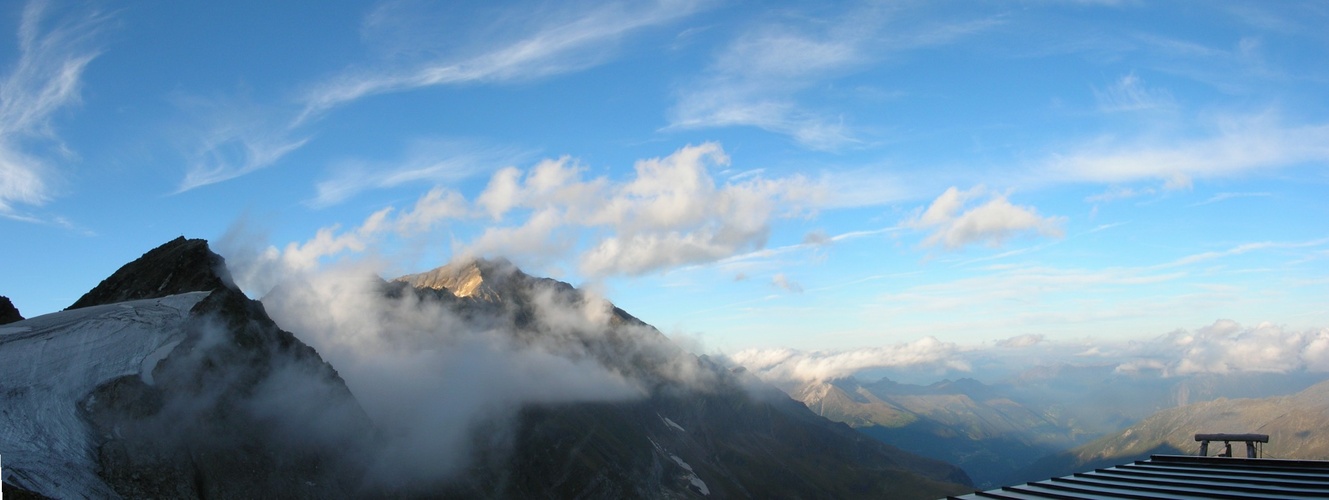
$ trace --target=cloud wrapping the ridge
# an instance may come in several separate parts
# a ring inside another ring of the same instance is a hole
[[[956,356],[961,350],[956,344],[939,340],[933,337],[925,337],[913,342],[884,347],[879,347],[842,351],[819,351],[809,352],[786,348],[774,349],[747,349],[729,356],[731,362],[743,366],[764,380],[774,383],[826,381],[851,376],[860,371],[877,368],[940,366],[967,372],[970,366]]]
[[[18,205],[41,206],[53,196],[51,182],[54,173],[50,161],[31,151],[34,140],[59,142],[51,123],[53,115],[59,110],[78,103],[83,74],[88,65],[99,55],[99,50],[90,46],[105,24],[105,17],[95,12],[54,19],[47,18],[47,1],[31,1],[24,6],[18,31],[18,58],[9,73],[0,78],[0,216],[36,222],[42,220],[16,211]]]
[[[351,266],[292,275],[262,300],[265,308],[277,323],[317,349],[320,355],[335,367],[383,436],[368,453],[373,454],[369,481],[393,484],[427,484],[464,472],[474,456],[479,438],[495,442],[481,445],[488,453],[501,453],[503,439],[519,409],[528,404],[627,400],[641,397],[645,392],[639,381],[599,363],[577,335],[592,335],[607,325],[607,302],[591,299],[579,308],[536,294],[532,320],[548,330],[524,337],[506,329],[502,315],[482,318],[485,308],[464,317],[446,306],[446,302],[422,300],[414,294],[385,295],[368,267]]]
[[[931,234],[923,242],[924,246],[943,246],[948,249],[956,249],[975,243],[983,243],[995,247],[1002,245],[1006,240],[1019,234],[1034,233],[1049,237],[1060,238],[1063,234],[1064,217],[1041,217],[1033,207],[1016,206],[1010,203],[1004,195],[996,195],[980,205],[969,208],[970,202],[986,195],[986,191],[981,185],[962,192],[955,187],[950,188],[932,202],[926,210],[910,219],[904,224],[920,229],[930,230]]]
[[[716,382],[716,373],[647,325],[616,321],[611,303],[589,291],[574,294],[550,282],[535,279],[512,292],[505,304],[476,304],[465,301],[437,300],[428,293],[388,292],[377,275],[383,262],[370,259],[320,266],[313,255],[366,245],[376,236],[420,222],[411,215],[458,208],[449,201],[456,194],[438,189],[395,218],[390,208],[379,211],[358,229],[337,234],[330,232],[280,252],[270,246],[261,251],[263,238],[248,231],[243,220],[219,244],[236,281],[261,276],[276,284],[262,298],[263,306],[276,323],[316,349],[337,371],[380,433],[359,453],[373,466],[366,481],[370,487],[430,484],[464,474],[475,458],[502,459],[511,444],[511,432],[520,409],[535,404],[622,401],[644,397],[658,384],[676,384],[707,391]],[[486,276],[500,287],[517,269],[499,267]],[[284,386],[276,394],[292,394]],[[510,301],[522,296],[520,307]]]

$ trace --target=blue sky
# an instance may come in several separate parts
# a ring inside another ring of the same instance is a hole
[[[1276,330],[1298,350],[1329,334],[1329,64],[1329,8],[1318,2],[1144,2],[1116,1],[755,3],[672,1],[653,3],[341,2],[334,6],[277,2],[8,2],[0,12],[0,220],[0,289],[28,316],[60,310],[127,261],[178,235],[211,239],[255,297],[284,274],[367,262],[386,277],[424,270],[464,255],[506,256],[529,271],[586,286],[676,337],[725,353],[779,348],[840,353],[874,349],[888,359],[912,347],[946,353],[986,347],[1175,340],[1176,332],[1212,332],[1230,345]]]

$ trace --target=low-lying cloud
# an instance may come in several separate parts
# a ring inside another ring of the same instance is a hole
[[[962,371],[969,371],[968,363],[956,357],[960,350],[956,344],[942,341],[932,337],[926,337],[915,341],[889,346],[840,351],[802,351],[788,348],[770,349],[747,349],[729,356],[730,361],[745,368],[768,382],[777,383],[825,381],[852,376],[861,371],[880,368],[927,367],[942,367]]]
[[[1232,320],[1220,320],[1194,331],[1179,330],[1157,339],[1150,345],[1143,346],[1147,353],[1141,356],[1140,365],[1123,364],[1123,369],[1131,369],[1137,366],[1159,366],[1164,374],[1185,375],[1202,373],[1269,372],[1285,373],[1297,371],[1329,372],[1329,328],[1298,330],[1267,322],[1252,326],[1243,326]]]
[[[502,435],[520,408],[527,404],[625,400],[643,396],[646,390],[640,381],[601,363],[583,344],[567,338],[604,330],[607,319],[602,302],[590,301],[577,309],[550,299],[537,300],[534,313],[543,330],[539,336],[519,335],[502,311],[463,317],[441,301],[424,299],[409,291],[394,297],[385,294],[378,279],[361,266],[307,273],[274,289],[262,302],[276,322],[316,349],[338,371],[384,437],[380,448],[374,451],[381,464],[371,471],[370,480],[398,484],[427,484],[448,479],[468,465],[475,452],[477,429]]]

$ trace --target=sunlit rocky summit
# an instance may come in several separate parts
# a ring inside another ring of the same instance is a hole
[[[930,498],[971,490],[967,476],[954,466],[898,450],[816,415],[772,386],[681,350],[655,329],[609,303],[559,281],[529,276],[503,260],[463,262],[391,281],[361,276],[311,279],[279,286],[258,302],[236,288],[222,258],[209,250],[205,240],[173,240],[118,270],[67,310],[0,325],[0,440],[6,492],[24,491],[56,498],[98,497],[255,498],[261,497],[736,498]]]

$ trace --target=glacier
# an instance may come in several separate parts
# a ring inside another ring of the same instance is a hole
[[[98,386],[117,377],[138,374],[147,384],[152,382],[151,370],[181,341],[190,310],[210,292],[191,292],[159,298],[130,301],[63,311],[28,319],[0,327],[0,392],[0,456],[4,456],[4,482],[56,498],[115,498],[119,496],[97,476],[96,437],[79,414],[78,405]]]

